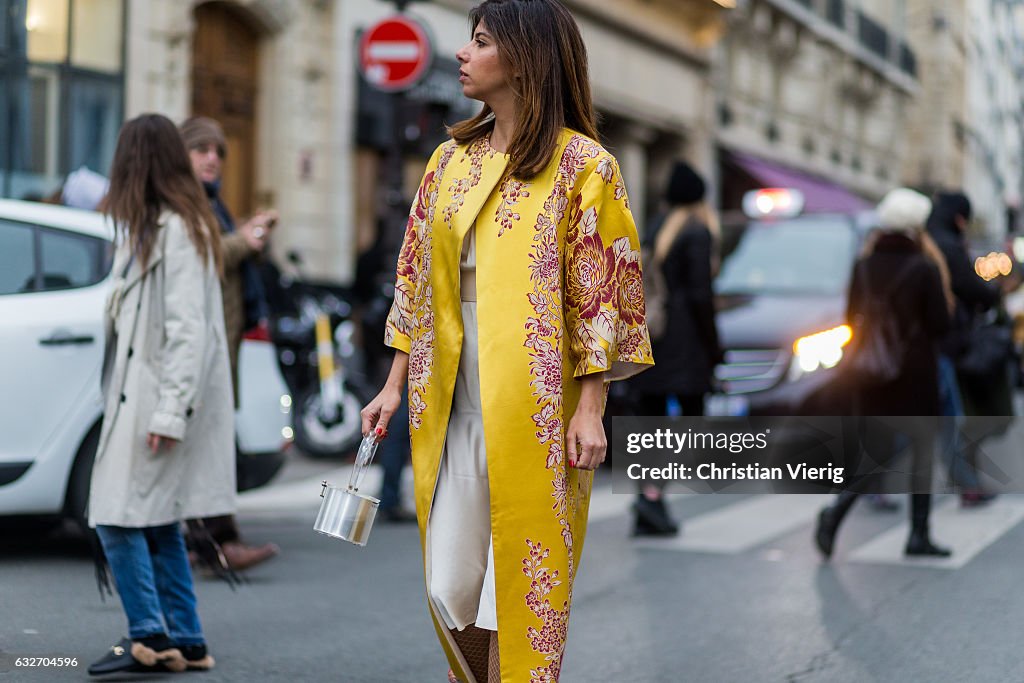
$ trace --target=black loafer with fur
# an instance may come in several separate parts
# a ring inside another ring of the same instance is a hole
[[[213,668],[215,664],[214,658],[208,654],[207,646],[204,643],[199,645],[179,645],[178,648],[184,656],[187,668],[191,670],[209,670]]]
[[[92,677],[123,672],[166,671],[178,672],[185,671],[187,667],[186,661],[180,650],[171,646],[165,634],[136,641],[125,638],[110,648],[104,657],[90,665],[88,672]]]

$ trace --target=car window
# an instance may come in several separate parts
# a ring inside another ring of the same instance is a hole
[[[724,260],[715,284],[718,294],[790,293],[795,294],[837,294],[845,291],[857,245],[857,237],[854,228],[841,217],[815,217],[791,221],[751,224],[743,234],[736,247]]]
[[[60,290],[88,286],[102,281],[110,269],[110,248],[105,240],[60,230],[0,220],[0,295]]]
[[[0,295],[33,291],[36,285],[35,280],[33,230],[27,226],[0,221]]]
[[[103,279],[105,272],[102,268],[104,242],[90,237],[57,231],[40,230],[40,239],[42,275],[42,289],[47,290],[65,289],[91,285]]]

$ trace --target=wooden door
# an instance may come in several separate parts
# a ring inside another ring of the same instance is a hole
[[[192,57],[192,114],[212,117],[223,126],[227,140],[227,151],[222,178],[222,197],[237,219],[247,216],[254,210],[256,147],[256,111],[259,71],[259,36],[243,11],[222,2],[209,2],[195,8],[196,30],[194,37]]]

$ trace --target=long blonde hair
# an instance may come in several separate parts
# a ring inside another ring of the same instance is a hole
[[[654,245],[654,261],[659,264],[663,263],[676,239],[688,225],[701,224],[707,228],[711,234],[712,238],[711,271],[713,276],[717,273],[720,259],[719,248],[721,230],[717,213],[704,201],[692,204],[675,206],[668,213],[656,237]]]

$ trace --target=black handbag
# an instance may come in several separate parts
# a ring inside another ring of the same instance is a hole
[[[861,297],[865,311],[858,315],[848,360],[845,366],[859,386],[875,386],[892,382],[900,377],[908,350],[907,341],[910,335],[902,330],[899,319],[890,305],[891,295],[906,278],[910,265],[905,267],[883,293],[872,294],[868,285],[867,271],[862,260],[857,266],[861,271]]]
[[[982,322],[971,327],[967,336],[966,348],[956,362],[957,370],[965,376],[981,378],[993,375],[1003,368],[1014,352],[1011,328],[997,322]]]

